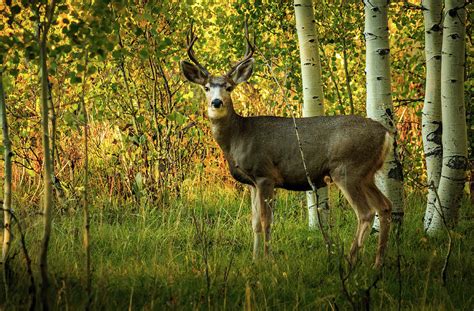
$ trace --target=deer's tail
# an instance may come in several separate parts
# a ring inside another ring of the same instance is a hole
[[[379,157],[377,164],[377,170],[381,168],[384,164],[385,160],[387,156],[393,149],[394,142],[394,138],[392,134],[391,133],[387,131],[384,138],[383,145],[380,152]]]

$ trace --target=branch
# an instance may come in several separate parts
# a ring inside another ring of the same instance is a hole
[[[47,20],[45,25],[43,31],[41,39],[42,42],[46,42],[47,36],[48,33],[53,20],[53,17],[55,9],[56,1],[54,0],[52,0],[51,5],[46,8],[47,9],[46,16]]]
[[[398,103],[398,105],[394,105],[395,108],[402,107],[400,106],[405,106],[411,103],[418,102],[423,102],[424,100],[424,98],[420,98],[402,99],[398,99],[400,98],[392,100],[394,103]]]
[[[265,63],[268,68],[270,73],[278,88],[282,93],[282,97],[286,105],[291,108],[292,114],[291,114],[295,132],[300,154],[303,164],[303,166],[307,180],[316,198],[315,202],[317,207],[318,202],[317,188],[310,178],[309,172],[307,168],[306,162],[299,133],[294,110],[292,106],[290,106],[285,95],[283,88],[274,74],[271,65],[262,52],[258,48],[256,52],[261,55]],[[331,251],[331,247],[333,244],[328,234],[324,229],[321,220],[320,210],[317,208],[316,209],[318,217],[318,225],[326,244],[328,255],[330,255]]]
[[[403,8],[407,9],[416,10],[420,10],[424,11],[428,9],[423,6],[424,5],[420,5],[414,4],[405,0]]]
[[[342,292],[343,294],[351,305],[353,310],[357,309],[353,299],[347,287],[346,283],[350,276],[353,271],[353,266],[351,265],[349,259],[348,261],[349,265],[348,266],[348,271],[346,275],[345,273],[342,259],[345,259],[344,254],[344,248],[342,244],[340,248],[339,264],[339,268],[338,270],[339,274],[339,278],[341,282]]]

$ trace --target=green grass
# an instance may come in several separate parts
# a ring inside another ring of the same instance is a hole
[[[106,199],[96,198],[91,210],[92,216],[91,232],[92,242],[93,285],[92,310],[153,309],[271,309],[332,309],[370,308],[380,310],[470,310],[474,308],[474,212],[467,202],[463,206],[460,224],[453,233],[452,253],[447,271],[447,283],[443,285],[441,274],[448,242],[445,232],[436,238],[427,238],[422,229],[422,219],[425,203],[420,196],[412,195],[407,198],[406,216],[398,248],[396,236],[392,231],[386,262],[381,275],[371,268],[374,261],[376,242],[376,236],[372,235],[367,239],[356,266],[349,275],[347,262],[341,252],[343,247],[346,255],[355,229],[355,216],[345,203],[335,195],[331,215],[331,236],[338,244],[333,249],[334,254],[328,255],[320,233],[308,229],[302,194],[280,192],[274,214],[272,257],[253,262],[251,256],[252,238],[248,192],[197,189],[187,196],[164,206],[146,203],[141,207],[131,203],[110,202]],[[83,309],[87,299],[85,291],[85,258],[82,246],[82,212],[69,205],[66,212],[56,213],[49,255],[51,282],[51,304],[54,309],[68,310]],[[25,263],[16,238],[12,249],[17,253],[11,264],[13,271],[9,277],[9,301],[5,302],[3,282],[0,297],[4,309],[26,309],[29,303],[27,275],[25,271]],[[33,258],[36,280],[39,284],[39,275],[37,266],[41,233],[41,223],[38,216],[28,216],[23,224],[27,229],[28,249]],[[378,277],[375,287],[369,288]]]

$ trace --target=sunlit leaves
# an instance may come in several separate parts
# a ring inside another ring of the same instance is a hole
[[[59,2],[57,9],[56,22],[52,25],[48,44],[50,76],[60,136],[76,137],[81,126],[81,112],[77,105],[78,99],[85,86],[93,130],[107,134],[103,142],[107,150],[95,150],[107,158],[108,152],[120,154],[120,165],[128,165],[132,158],[135,162],[127,179],[133,181],[139,170],[147,183],[151,175],[162,176],[166,170],[172,176],[176,176],[181,155],[198,146],[202,157],[215,146],[208,134],[208,122],[205,116],[204,97],[199,88],[184,83],[179,68],[179,61],[186,58],[186,33],[192,19],[199,39],[195,46],[196,55],[214,75],[223,73],[246,52],[242,23],[248,18],[251,37],[256,36],[255,71],[248,84],[239,85],[233,93],[236,110],[245,115],[267,114],[289,116],[294,109],[298,114],[301,107],[301,79],[292,1],[144,1],[134,2],[97,0],[92,1]],[[345,79],[343,51],[346,51],[356,114],[363,114],[365,101],[364,50],[362,3],[358,1],[319,1],[315,19],[326,58],[322,70],[327,114],[347,113],[349,100]],[[12,112],[20,116],[12,126],[14,135],[20,135],[20,127],[26,131],[16,145],[24,144],[38,133],[35,103],[37,96],[37,48],[34,35],[37,22],[29,1],[15,2],[14,19],[0,15],[0,53],[3,57],[7,73],[12,79]],[[404,12],[395,2],[391,8],[393,92],[395,98],[422,97],[421,89],[424,66],[421,56],[421,14]],[[415,142],[409,141],[406,151],[418,153]],[[409,107],[409,114],[417,113],[416,103]],[[35,121],[27,125],[19,121],[22,117]],[[342,104],[338,100],[335,84],[339,87]],[[406,133],[412,133],[414,128],[400,127]],[[275,77],[283,87],[283,92],[276,86]],[[59,145],[67,152],[68,148],[60,140]],[[404,118],[408,122],[417,122],[416,118]],[[191,165],[196,159],[186,158]],[[33,112],[24,115],[25,108]],[[335,77],[335,83],[331,80],[330,73]],[[217,160],[207,162],[215,165]],[[105,171],[113,166],[107,165]]]
[[[173,112],[167,115],[166,118],[171,121],[177,122],[178,125],[182,125],[186,122],[187,118],[183,115],[180,113],[176,111],[173,111]]]

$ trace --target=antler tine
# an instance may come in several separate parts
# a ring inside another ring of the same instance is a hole
[[[244,57],[246,60],[249,55],[249,51],[251,53],[250,56],[250,58],[253,54],[255,50],[254,47],[255,46],[251,44],[248,29],[248,18],[246,18],[244,26],[246,42],[247,42],[245,55]],[[254,45],[255,43],[255,35],[254,37]]]
[[[253,55],[255,50],[255,48],[251,43],[248,31],[247,19],[246,18],[244,26],[245,34],[245,38],[247,43],[246,48],[246,50],[243,58],[234,65],[231,68],[227,73],[227,76],[231,75],[234,70],[241,64],[245,62],[250,59]]]
[[[187,46],[188,44],[187,50],[188,56],[190,59],[205,75],[210,76],[210,74],[206,68],[199,63],[194,53],[193,46],[196,41],[197,41],[198,37],[194,35],[193,27],[193,23],[191,22],[190,28],[187,35]]]

